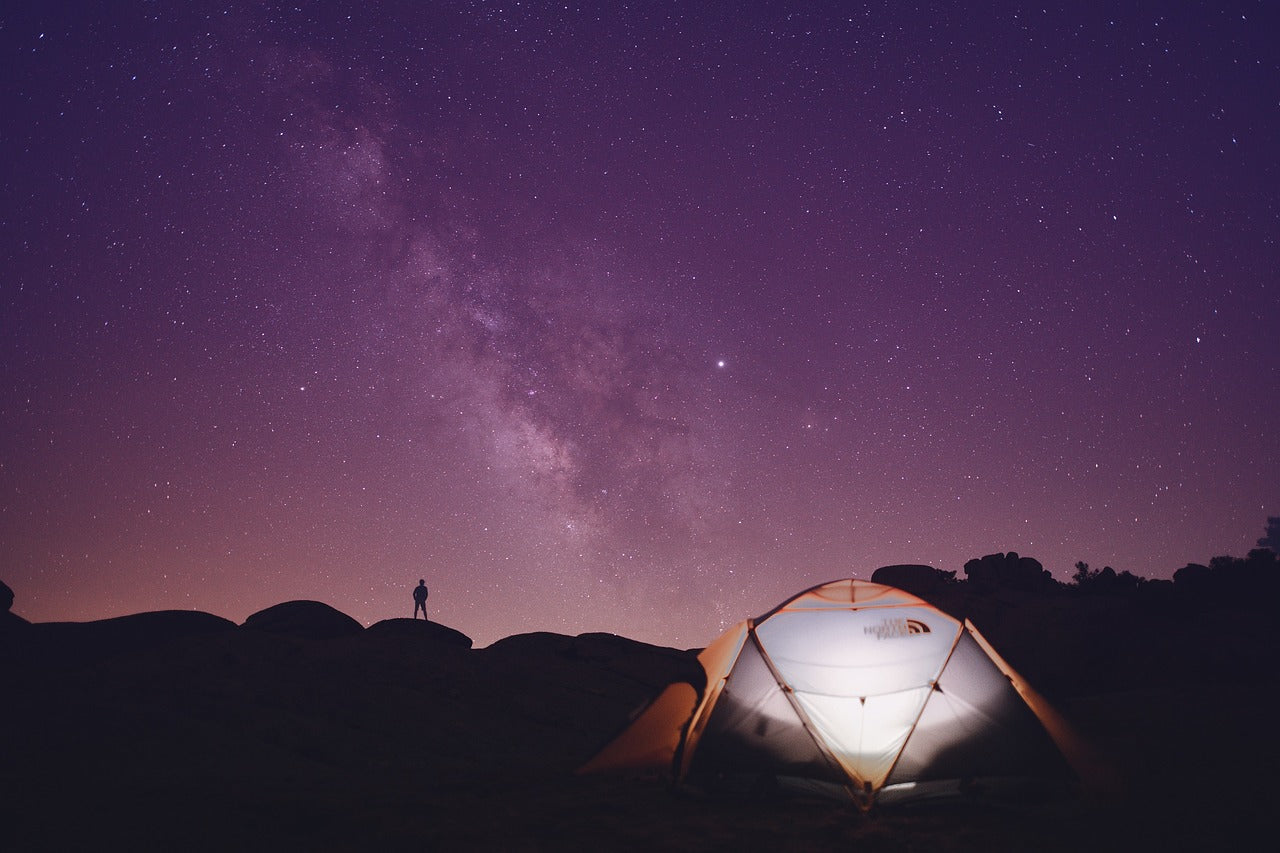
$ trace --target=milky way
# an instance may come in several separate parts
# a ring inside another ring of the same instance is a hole
[[[1274,12],[1254,3],[1178,8],[920,10],[810,3],[736,6],[508,4],[289,4],[62,6],[18,2],[0,14],[4,121],[0,559],[19,614],[36,621],[94,619],[151,609],[196,608],[237,620],[284,599],[320,599],[367,623],[411,612],[410,587],[427,578],[432,616],[486,643],[518,631],[608,631],[673,646],[702,646],[722,627],[817,583],[911,561],[959,571],[968,558],[1014,549],[1067,580],[1077,559],[1157,578],[1219,554],[1244,555],[1280,508],[1278,219],[1280,127]]]

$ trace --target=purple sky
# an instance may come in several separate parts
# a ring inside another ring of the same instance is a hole
[[[17,0],[1,10],[0,577],[16,591],[15,611],[33,621],[94,619],[154,609],[196,608],[237,620],[285,599],[318,598],[366,623],[411,613],[410,586],[427,578],[432,616],[486,644],[511,633],[609,631],[664,645],[696,646],[812,584],[906,561],[959,571],[968,558],[1015,549],[1067,580],[1077,559],[1157,578],[1220,554],[1245,555],[1280,508],[1280,168],[1280,18],[1263,3],[1068,5],[1064,8],[830,3],[440,3],[48,4]]]

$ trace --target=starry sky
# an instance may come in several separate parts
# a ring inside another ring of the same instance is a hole
[[[366,623],[410,613],[416,579],[428,580],[431,616],[486,644],[513,633],[606,631],[687,648],[813,584],[907,561],[960,572],[966,559],[1013,549],[1067,580],[1077,560],[1156,578],[1220,554],[1245,555],[1280,508],[1280,167],[1280,14],[1263,3],[986,4],[457,2],[12,3],[0,9],[0,577],[16,591],[15,612],[33,621],[98,619],[148,610],[197,608],[236,620],[286,599],[320,599]]]

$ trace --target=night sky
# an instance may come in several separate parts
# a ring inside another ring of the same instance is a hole
[[[665,645],[691,646],[813,584],[907,561],[954,571],[981,554],[1014,550],[1069,580],[1076,560],[1156,578],[1220,554],[1245,555],[1280,508],[1280,166],[1280,13],[1262,3],[901,6],[897,3],[228,3],[17,3],[0,10],[0,577],[16,591],[15,612],[33,621],[90,620],[156,609],[200,609],[235,620],[290,599],[320,599],[366,623],[411,613],[410,587],[426,578],[431,616],[487,644],[510,633],[607,631]]]

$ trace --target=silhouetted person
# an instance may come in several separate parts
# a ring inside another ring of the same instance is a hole
[[[418,586],[414,588],[413,592],[414,606],[413,617],[415,620],[420,609],[424,620],[427,620],[427,614],[425,606],[428,595],[428,590],[425,584],[425,580],[420,579]]]

